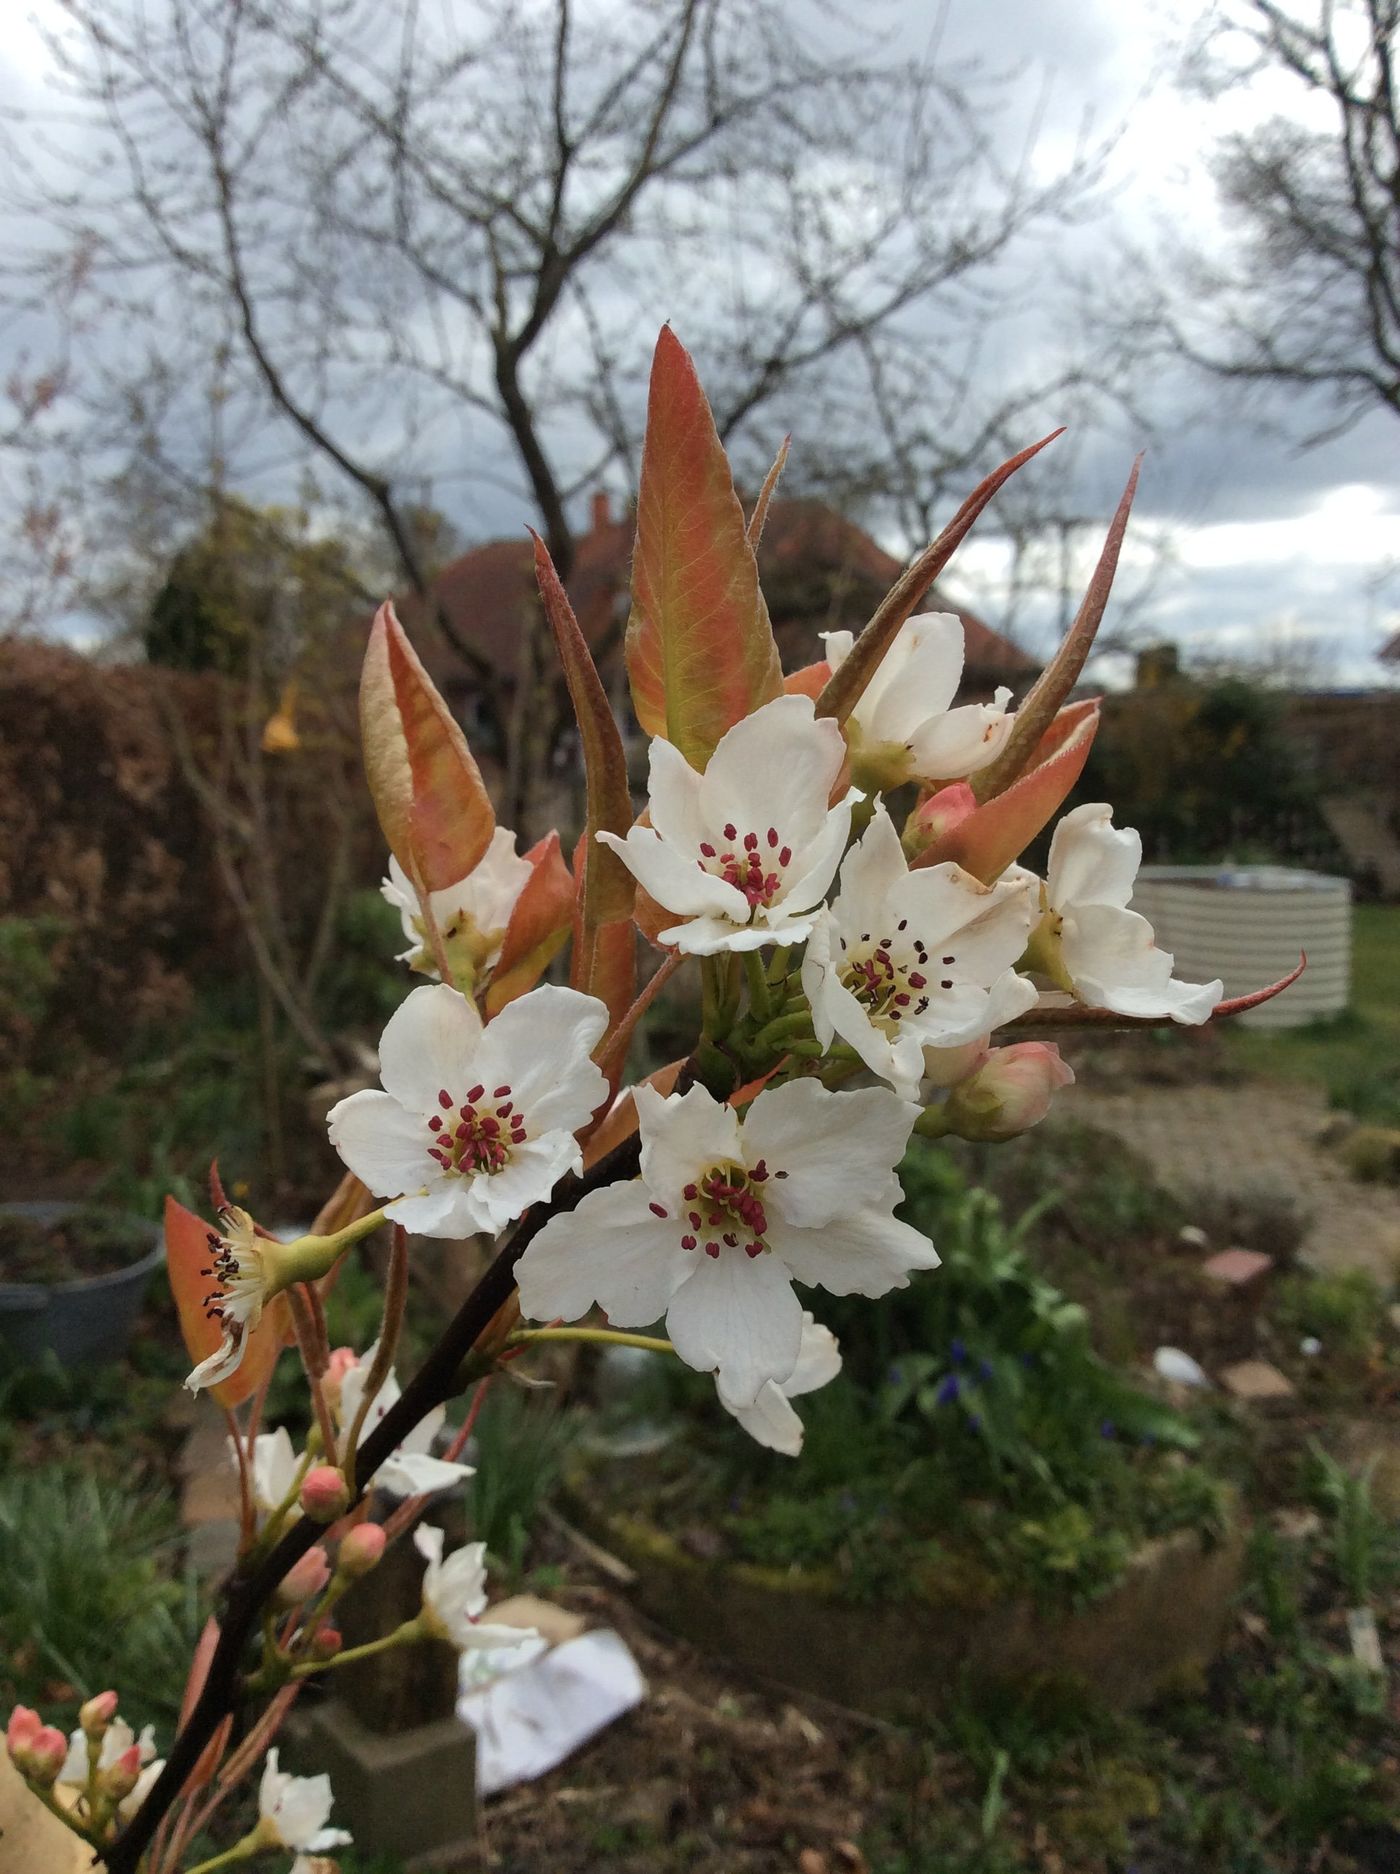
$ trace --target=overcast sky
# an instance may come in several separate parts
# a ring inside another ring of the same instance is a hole
[[[1277,400],[1264,409],[1270,425],[1252,431],[1217,393],[1184,377],[1152,387],[1157,436],[1145,468],[1138,508],[1143,527],[1128,552],[1129,570],[1165,559],[1153,579],[1141,623],[1156,634],[1178,640],[1189,653],[1314,643],[1323,646],[1326,681],[1363,684],[1382,678],[1373,652],[1400,621],[1400,492],[1400,422],[1379,414],[1332,442],[1305,450],[1299,441],[1318,416]],[[1211,239],[1224,239],[1204,161],[1220,131],[1293,102],[1287,91],[1266,84],[1207,109],[1171,83],[1175,54],[1201,7],[1178,0],[1126,6],[1111,0],[950,0],[944,43],[949,56],[972,55],[1020,70],[1003,136],[1026,137],[1037,122],[1036,161],[1053,166],[1082,136],[1120,133],[1109,163],[1106,213],[1075,232],[1061,255],[1023,262],[1028,266],[1068,260],[1078,272],[1101,273],[1110,291],[1124,243],[1151,245],[1166,226],[1186,226]],[[1125,429],[1098,437],[1072,460],[1081,510],[1110,514],[1137,440]],[[36,34],[9,18],[0,51],[0,97],[31,102],[44,84],[44,55]],[[489,477],[453,514],[472,537],[514,531],[522,517],[513,493],[488,493]],[[969,589],[994,623],[1004,555],[995,540],[963,548]],[[897,25],[913,47],[926,36],[933,9],[923,0],[905,0]],[[1012,342],[1033,348],[1046,341],[1036,327],[1038,293],[1012,327]],[[12,0],[12,13],[41,16],[54,0]],[[792,414],[796,451],[802,446],[800,409]],[[436,496],[451,511],[455,500],[445,486]]]

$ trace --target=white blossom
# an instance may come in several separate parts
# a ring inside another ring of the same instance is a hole
[[[472,1001],[445,984],[415,989],[390,1019],[379,1044],[382,1091],[363,1090],[338,1103],[328,1115],[331,1142],[348,1167],[376,1194],[393,1199],[385,1206],[387,1217],[420,1234],[453,1237],[498,1230],[552,1190],[559,1178],[582,1165],[575,1135],[606,1096],[608,1083],[590,1058],[609,1021],[603,1002],[562,987],[544,985],[513,1001],[485,1027]]]
[[[909,1270],[935,1267],[939,1258],[923,1234],[892,1216],[902,1194],[894,1170],[907,1142],[916,1110],[885,1088],[833,1093],[809,1079],[760,1092],[743,1119],[700,1087],[665,1099],[644,1084],[634,1093],[641,1138],[640,1176],[588,1194],[572,1212],[555,1216],[526,1248],[517,1269],[522,1311],[530,1318],[576,1320],[596,1303],[618,1327],[644,1326],[662,1318],[679,1357],[700,1371],[717,1371],[731,1405],[752,1406],[766,1382],[790,1379],[800,1354],[803,1312],[792,1286],[794,1280],[838,1294],[880,1295],[906,1283]]]
[[[1009,689],[998,688],[992,703],[951,706],[962,679],[965,629],[956,614],[925,613],[909,618],[896,635],[851,713],[847,726],[857,758],[882,773],[882,785],[889,786],[914,778],[929,781],[961,779],[989,763],[1001,752],[1013,727]],[[854,644],[851,631],[824,632],[827,660],[834,673],[844,662]]]
[[[447,1407],[440,1405],[428,1412],[412,1429],[373,1475],[373,1485],[398,1498],[431,1493],[456,1485],[474,1474],[473,1467],[433,1456],[432,1447],[444,1422]],[[348,1430],[357,1416],[377,1346],[373,1346],[354,1364],[345,1368],[340,1381],[338,1415],[342,1431]],[[395,1375],[391,1369],[369,1407],[360,1436],[364,1441],[402,1395]]]
[[[789,1402],[793,1398],[815,1391],[829,1383],[840,1372],[841,1356],[835,1336],[804,1310],[798,1359],[792,1372],[784,1382],[766,1381],[752,1404],[735,1403],[721,1379],[716,1380],[719,1402],[759,1444],[785,1455],[800,1455],[804,1432],[802,1421]]]
[[[98,1774],[112,1768],[135,1743],[138,1747],[141,1764],[149,1766],[155,1756],[154,1730],[150,1724],[145,1727],[138,1737],[128,1722],[117,1716],[108,1726],[102,1737],[97,1763]],[[79,1727],[70,1734],[68,1754],[56,1780],[62,1784],[85,1791],[89,1778],[89,1743],[86,1735]]]
[[[258,1794],[259,1822],[256,1832],[260,1845],[317,1853],[352,1841],[349,1832],[326,1827],[333,1801],[329,1776],[297,1777],[278,1769],[278,1751],[274,1748],[268,1752]]]
[[[461,1651],[518,1644],[535,1636],[534,1629],[486,1623],[480,1617],[487,1610],[485,1555],[485,1543],[468,1543],[443,1559],[444,1532],[439,1528],[421,1523],[414,1531],[414,1545],[427,1561],[422,1587],[423,1614],[430,1629]]]
[[[215,1284],[206,1300],[206,1313],[220,1322],[222,1333],[220,1348],[195,1367],[184,1383],[192,1392],[221,1383],[241,1365],[248,1337],[257,1325],[271,1290],[267,1262],[269,1247],[267,1239],[259,1239],[249,1213],[229,1205],[218,1213],[219,1230],[207,1233],[212,1262],[204,1272]]]
[[[1135,1017],[1168,1016],[1180,1024],[1197,1025],[1207,1020],[1224,993],[1221,980],[1197,986],[1172,979],[1173,956],[1157,947],[1150,922],[1127,908],[1141,861],[1141,838],[1134,829],[1114,829],[1110,805],[1093,802],[1074,809],[1058,822],[1051,842],[1045,892],[1049,918],[1047,940],[1062,965],[1066,984],[1087,1004]]]
[[[924,1071],[924,1048],[965,1044],[1029,1009],[1037,1000],[1036,988],[1010,968],[1023,952],[1035,915],[1032,882],[1024,876],[986,886],[954,863],[909,869],[898,835],[882,803],[878,803],[869,826],[843,862],[838,895],[830,908],[817,914],[803,960],[802,977],[818,1040],[827,1048],[837,1034],[855,1049],[867,1066],[907,1098],[916,1098]]]
[[[657,737],[650,744],[649,827],[634,826],[623,839],[604,831],[597,838],[613,847],[652,899],[685,921],[660,932],[660,942],[701,955],[800,941],[809,934],[812,914],[831,882],[848,836],[852,797],[828,804],[845,759],[845,742],[834,720],[816,720],[811,698],[783,695],[741,720],[721,738],[701,776],[671,743]]]
[[[430,894],[430,907],[449,958],[469,983],[496,964],[513,909],[533,871],[528,860],[516,854],[515,833],[497,826],[486,853],[474,869],[458,882]],[[398,958],[424,974],[438,975],[430,949],[418,893],[397,858],[389,856],[389,875],[381,884],[382,896],[399,911],[407,947]]]

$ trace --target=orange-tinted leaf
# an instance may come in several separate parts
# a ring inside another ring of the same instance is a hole
[[[509,1002],[535,985],[568,938],[572,922],[575,895],[573,878],[562,855],[558,833],[552,831],[525,855],[533,869],[513,909],[504,937],[500,957],[493,971],[486,999],[487,1015],[494,1015]]]
[[[821,694],[832,676],[829,664],[825,659],[803,667],[785,676],[783,687],[785,693],[809,696],[815,701]]]
[[[844,722],[858,701],[904,622],[908,619],[996,492],[1016,471],[1063,431],[1057,430],[1015,455],[984,479],[962,505],[946,529],[900,577],[854,643],[850,653],[830,679],[818,699],[816,713]]]
[[[438,891],[465,877],[483,858],[495,828],[495,815],[483,781],[464,736],[410,644],[387,600],[373,621],[360,685],[360,720],[365,767],[378,818],[388,844],[408,875],[424,891]]]
[[[1137,485],[1142,456],[1136,458],[1084,599],[1065,639],[1017,711],[1011,736],[997,759],[972,777],[972,785],[980,800],[988,800],[1004,791],[1034,761],[1037,744],[1075,685],[1091,649],[1107,605]]]
[[[206,1313],[206,1300],[215,1284],[207,1272],[210,1266],[209,1225],[168,1195],[165,1202],[164,1226],[168,1275],[192,1368],[216,1351],[222,1339],[218,1322]],[[278,1298],[264,1310],[260,1322],[249,1338],[241,1365],[229,1378],[209,1389],[219,1405],[231,1409],[250,1396],[265,1380],[281,1351],[284,1309]]]
[[[782,692],[782,675],[771,626],[759,586],[757,563],[724,452],[690,355],[668,327],[663,329],[654,354],[638,498],[638,524],[633,566],[633,607],[627,630],[626,659],[636,715],[648,735],[665,735],[697,769],[703,769],[721,736],[737,722]]]
[[[1059,809],[1080,777],[1099,723],[1099,701],[1092,698],[1061,710],[1042,738],[1031,767],[1000,794],[979,804],[930,841],[913,862],[916,867],[952,860],[989,885],[1021,855]],[[937,797],[919,812],[925,813],[936,805]]]

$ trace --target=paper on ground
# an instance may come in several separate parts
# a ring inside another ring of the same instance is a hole
[[[599,1731],[639,1703],[646,1693],[646,1684],[630,1651],[616,1632],[598,1628],[548,1650],[538,1637],[515,1647],[463,1654],[462,1688],[456,1712],[476,1733],[477,1782],[480,1794],[487,1795],[543,1775]],[[500,1675],[482,1683],[492,1671]]]

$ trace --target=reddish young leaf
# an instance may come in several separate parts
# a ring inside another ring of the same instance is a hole
[[[981,802],[931,840],[911,863],[917,867],[953,860],[988,885],[1021,855],[1059,809],[1080,776],[1099,723],[1099,700],[1091,699],[1063,708],[1044,734],[1027,771],[995,798]],[[928,813],[939,796],[918,811]],[[962,789],[970,797],[974,790]]]
[[[360,685],[360,721],[365,767],[378,818],[391,850],[420,890],[438,891],[464,878],[483,858],[495,828],[495,815],[485,785],[462,732],[407,639],[389,601],[375,614]]]
[[[833,717],[842,724],[855,706],[904,622],[908,619],[996,492],[1018,469],[1063,432],[1060,428],[1018,453],[985,478],[962,505],[946,529],[899,578],[852,646],[851,652],[830,679],[817,701],[816,715]]]
[[[214,1285],[210,1275],[210,1225],[167,1195],[164,1216],[167,1271],[185,1344],[193,1368],[214,1352],[221,1342],[221,1327],[206,1312],[206,1301]],[[258,1325],[251,1335],[240,1366],[229,1378],[209,1389],[219,1405],[232,1409],[257,1390],[269,1373],[282,1348],[285,1310],[278,1296],[264,1311]]]
[[[489,1017],[535,985],[567,939],[572,922],[575,891],[572,877],[561,852],[558,833],[552,831],[524,856],[533,868],[511,914],[486,997],[486,1011]]]
[[[816,701],[830,680],[831,672],[829,664],[823,660],[803,667],[785,676],[783,685],[784,693],[806,695]]]
[[[971,778],[978,800],[988,800],[1004,791],[1034,761],[1037,745],[1076,683],[1093,644],[1108,601],[1138,481],[1142,457],[1136,459],[1107,536],[1091,582],[1071,628],[1056,653],[1016,712],[1012,733],[998,758]]]
[[[734,724],[782,692],[781,668],[742,511],[709,406],[689,355],[668,326],[660,333],[653,361],[638,499],[638,523],[633,568],[633,607],[627,630],[626,658],[636,716],[648,735],[665,735],[697,769],[703,769],[720,738]]]

